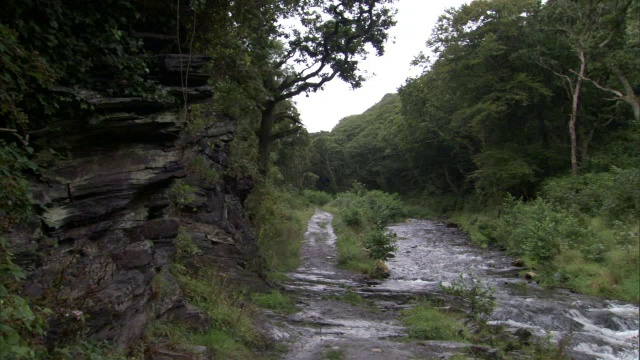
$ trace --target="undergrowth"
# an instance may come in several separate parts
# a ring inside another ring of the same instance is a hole
[[[548,179],[543,185],[538,197],[527,200],[506,196],[501,206],[478,206],[478,197],[468,197],[464,203],[459,199],[447,210],[439,198],[415,200],[412,214],[425,214],[432,218],[446,218],[455,223],[470,236],[472,242],[482,247],[490,246],[505,250],[510,254],[524,259],[527,267],[535,271],[541,284],[546,286],[569,288],[578,292],[631,302],[640,303],[640,191],[640,170],[636,168],[620,169],[613,167],[609,171],[585,174],[578,177],[568,176]],[[420,211],[420,205],[427,209]]]
[[[195,330],[184,325],[164,320],[157,320],[148,325],[145,331],[145,342],[153,348],[153,344],[167,344],[173,348],[187,348],[191,345],[197,345],[206,346],[214,358],[235,359],[244,359],[255,356],[255,348],[263,348],[267,345],[257,331],[253,320],[256,309],[236,288],[225,281],[225,277],[212,268],[208,267],[200,267],[196,270],[190,270],[178,263],[174,263],[172,269],[173,274],[176,278],[185,296],[186,301],[204,311],[211,321],[211,326],[203,331]]]
[[[313,213],[312,206],[297,190],[275,185],[269,181],[265,182],[256,186],[247,201],[247,205],[249,218],[254,227],[261,255],[265,258],[269,269],[280,271],[288,271],[295,270],[300,264],[299,252],[309,219]]]
[[[388,194],[378,190],[368,191],[363,185],[356,182],[350,191],[338,194],[335,200],[325,208],[337,215],[334,224],[334,229],[338,238],[337,244],[338,254],[338,263],[339,267],[363,273],[372,276],[377,276],[374,260],[387,260],[395,249],[395,234],[388,233],[384,228],[391,222],[399,219],[404,215],[402,202],[396,194]]]

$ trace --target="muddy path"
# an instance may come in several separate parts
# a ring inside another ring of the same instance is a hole
[[[359,275],[337,268],[336,237],[332,228],[332,214],[317,210],[310,220],[301,251],[301,267],[287,276],[291,279],[283,283],[286,290],[293,293],[298,300],[298,312],[290,315],[270,314],[274,337],[287,346],[288,350],[283,359],[446,359],[457,354],[477,354],[468,358],[491,358],[495,353],[488,347],[441,341],[413,341],[408,339],[406,330],[400,321],[401,311],[413,305],[417,297],[442,298],[436,284],[455,280],[461,273],[470,273],[495,287],[498,306],[489,323],[502,325],[507,332],[515,333],[520,328],[540,337],[548,336],[557,341],[563,338],[569,339],[567,352],[573,359],[638,359],[638,306],[573,294],[567,291],[553,291],[541,289],[535,284],[518,278],[519,269],[511,265],[513,260],[502,253],[479,249],[471,246],[465,235],[440,223],[424,220],[411,220],[388,227],[399,236],[395,258],[388,262],[392,277],[383,281],[369,281]]]

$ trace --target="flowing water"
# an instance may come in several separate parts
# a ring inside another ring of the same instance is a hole
[[[384,281],[365,281],[356,275],[336,268],[336,238],[331,227],[332,215],[326,212],[317,211],[310,221],[301,253],[303,262],[298,270],[289,274],[291,280],[285,283],[287,290],[295,292],[299,299],[299,312],[289,316],[272,314],[273,331],[279,339],[289,344],[289,351],[285,359],[325,359],[334,351],[347,359],[378,359],[447,358],[462,350],[491,354],[491,349],[464,344],[437,341],[417,342],[406,341],[406,331],[399,321],[399,310],[408,307],[409,300],[420,296],[433,297],[440,292],[437,284],[455,281],[461,273],[470,274],[494,287],[498,305],[490,319],[490,324],[500,324],[513,332],[523,328],[541,338],[549,337],[554,341],[567,340],[567,354],[576,359],[638,359],[638,345],[639,311],[637,306],[573,293],[567,290],[547,290],[517,277],[520,268],[512,266],[513,259],[500,252],[479,249],[471,245],[464,234],[443,224],[426,220],[412,220],[390,226],[389,230],[398,235],[398,247],[395,258],[387,262],[392,275]],[[339,300],[351,292],[369,300],[370,307],[357,306]]]

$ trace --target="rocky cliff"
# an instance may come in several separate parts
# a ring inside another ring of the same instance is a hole
[[[195,247],[186,261],[195,266],[199,264],[216,267],[230,279],[247,285],[264,286],[256,271],[256,244],[243,213],[243,202],[252,186],[251,179],[236,179],[225,175],[228,166],[229,146],[235,135],[235,120],[216,114],[209,114],[201,125],[187,127],[183,107],[170,102],[137,98],[109,98],[87,90],[59,88],[55,91],[71,93],[84,99],[92,108],[88,115],[64,121],[65,133],[55,142],[64,145],[44,169],[40,178],[34,181],[34,197],[40,208],[40,216],[12,230],[8,237],[17,262],[30,273],[24,293],[54,308],[55,317],[51,320],[49,341],[53,343],[70,332],[66,315],[82,313],[86,320],[86,328],[94,338],[113,341],[124,348],[140,338],[148,321],[187,309],[181,290],[171,272],[172,260],[186,238]],[[181,55],[159,55],[159,68],[152,76],[178,98],[204,102],[211,94],[205,74],[200,71],[207,61],[206,57],[192,57],[188,89],[180,86],[180,63],[187,60]]]

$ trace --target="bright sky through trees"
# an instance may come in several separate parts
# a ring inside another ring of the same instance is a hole
[[[469,1],[459,0],[445,0],[441,1],[425,0],[398,0],[395,6],[398,10],[396,18],[398,23],[390,32],[392,40],[386,45],[384,57],[370,56],[367,60],[362,62],[362,69],[366,71],[369,78],[360,89],[353,90],[345,83],[337,79],[327,84],[324,90],[307,96],[303,94],[294,98],[304,124],[309,132],[329,131],[345,116],[361,113],[376,103],[387,93],[396,92],[397,88],[402,85],[409,76],[419,75],[421,69],[417,67],[411,67],[410,62],[421,51],[426,50],[425,43],[436,21],[446,8],[457,7]]]

